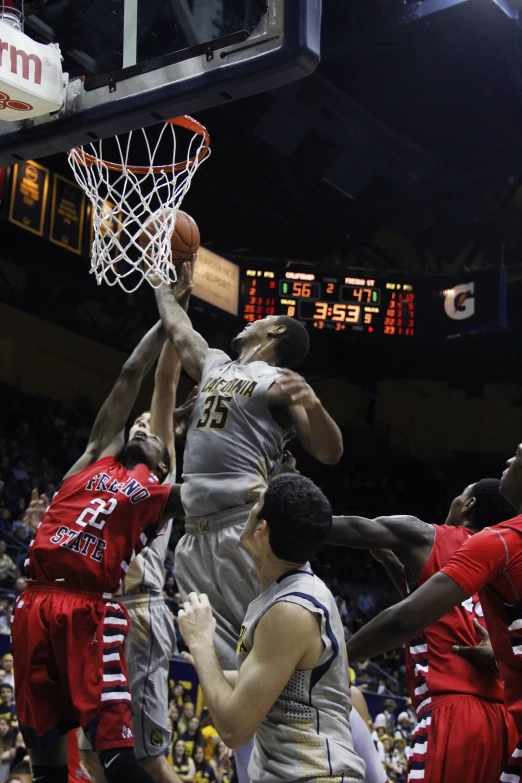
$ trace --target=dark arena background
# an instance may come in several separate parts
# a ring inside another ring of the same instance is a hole
[[[293,440],[289,446],[301,474],[311,478],[329,499],[335,515],[373,517],[406,514],[432,524],[444,524],[452,499],[479,478],[500,478],[507,460],[515,454],[522,431],[522,12],[516,0],[322,0],[319,65],[302,78],[232,96],[205,100],[186,109],[210,131],[212,154],[197,173],[181,207],[197,221],[202,239],[188,315],[210,346],[228,351],[232,338],[247,325],[270,315],[289,315],[307,326],[311,351],[298,369],[342,431],[344,452],[337,464],[320,464]],[[32,496],[51,499],[66,472],[84,450],[95,415],[111,389],[127,356],[158,318],[155,297],[146,282],[133,293],[96,283],[89,264],[93,233],[92,207],[72,176],[61,141],[50,143],[44,127],[25,119],[12,160],[8,135],[0,141],[0,462],[0,654],[0,782],[33,780],[11,698],[1,685],[14,683],[9,629],[14,603],[26,587],[24,565],[39,519],[27,509]],[[416,719],[408,690],[403,647],[350,666],[351,680],[366,696],[373,741],[390,782],[406,783],[409,746]],[[335,596],[347,640],[399,597],[383,566],[368,551],[324,545],[311,564]],[[170,764],[176,763],[173,746],[193,714],[200,718],[201,740],[212,751],[212,723],[194,668],[178,655],[186,648],[176,623],[177,648],[170,664],[169,714],[174,740],[165,753]],[[65,40],[71,3],[50,0],[26,4],[25,33],[41,43]],[[164,599],[175,620],[182,604],[173,559],[185,525],[181,515],[174,520],[167,554]],[[79,35],[62,45],[64,68],[95,61]],[[158,1],[149,11],[148,59],[162,43],[157,30],[172,4]],[[238,773],[222,754],[213,767],[214,780],[225,783]],[[210,3],[240,17],[267,4],[225,2]],[[146,379],[132,415],[149,408],[154,374]],[[89,42],[97,35],[89,20],[98,3],[81,0]],[[182,372],[177,403],[192,390],[193,381]],[[51,155],[30,152],[34,133]],[[179,477],[183,474],[183,439],[176,444]],[[224,26],[220,34],[234,37],[238,30]],[[62,135],[74,141],[75,126]]]

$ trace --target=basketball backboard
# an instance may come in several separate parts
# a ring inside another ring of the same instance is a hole
[[[25,7],[35,13],[26,16],[24,32],[41,43],[59,43],[63,58],[63,70],[69,74],[66,105],[59,112],[36,119],[9,123],[0,121],[0,166],[56,153],[99,138],[107,138],[138,127],[144,127],[184,113],[190,113],[270,89],[307,75],[315,69],[319,61],[321,0],[73,0],[34,0]]]

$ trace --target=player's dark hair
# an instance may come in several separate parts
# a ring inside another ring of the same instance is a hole
[[[302,362],[308,353],[310,345],[310,338],[306,328],[302,323],[291,317],[283,315],[278,316],[278,324],[286,327],[285,331],[279,336],[276,343],[277,365],[284,368],[290,368]]]
[[[260,517],[268,523],[270,547],[277,558],[287,562],[301,564],[310,560],[326,538],[332,526],[332,511],[329,501],[317,486],[309,479],[301,475],[283,474],[271,480],[266,491]]]
[[[500,480],[496,479],[488,478],[477,482],[471,487],[470,492],[471,496],[475,498],[476,502],[472,522],[472,527],[479,530],[496,525],[511,518],[515,515],[515,508],[500,494]]]

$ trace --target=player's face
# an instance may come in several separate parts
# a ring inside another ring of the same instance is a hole
[[[462,494],[458,495],[452,502],[446,519],[445,524],[451,526],[462,526],[466,519],[466,510],[472,498],[473,485],[469,485]]]
[[[141,431],[147,434],[151,433],[150,432],[150,420],[151,416],[150,412],[145,412],[136,418],[136,419],[130,430],[129,435],[129,441],[135,436],[137,432]]]
[[[502,495],[518,510],[522,504],[522,444],[519,444],[515,456],[508,460],[506,464],[507,466],[502,475],[500,490]]]
[[[136,433],[133,438],[128,441],[124,453],[124,460],[129,460],[138,463],[143,463],[153,472],[157,471],[160,465],[164,460],[165,444],[162,438],[156,435],[148,434],[144,431],[140,429]]]
[[[269,316],[247,324],[243,330],[232,341],[231,346],[234,351],[238,352],[247,345],[250,346],[264,343],[271,328],[277,325],[277,316]]]

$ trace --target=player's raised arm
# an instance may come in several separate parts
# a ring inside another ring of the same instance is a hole
[[[85,452],[65,476],[67,478],[79,472],[93,462],[105,455],[117,454],[123,446],[125,426],[140,389],[143,380],[157,358],[164,343],[166,336],[162,325],[159,321],[142,339],[125,363],[111,392],[98,413]]]
[[[174,421],[176,402],[176,395],[181,369],[181,361],[174,345],[171,341],[167,340],[162,349],[155,374],[154,390],[151,405],[150,432],[163,438],[168,449],[171,461],[171,475],[175,477],[176,473],[174,439]],[[178,300],[181,307],[186,312],[192,288],[192,267],[190,263],[185,263],[182,268],[177,294]],[[192,393],[181,409],[184,416],[188,416],[195,402],[195,397]]]
[[[401,550],[421,547],[425,547],[428,556],[434,539],[434,531],[432,526],[410,515],[380,516],[374,519],[370,519],[358,516],[334,516],[332,528],[327,538],[327,543],[331,545],[362,549],[382,549]]]
[[[343,453],[343,443],[341,431],[330,415],[326,411],[313,390],[305,380],[298,374],[288,369],[279,369],[280,376],[270,389],[267,396],[269,407],[282,410],[289,416],[295,426],[298,438],[304,449],[321,462],[325,464],[334,464],[339,461]]]
[[[168,336],[179,354],[183,368],[194,380],[199,381],[203,367],[209,351],[209,346],[202,336],[193,329],[191,321],[178,300],[179,295],[179,287],[183,282],[182,280],[174,289],[167,285],[156,288],[155,293],[161,319]],[[187,268],[187,263],[182,266]]]

